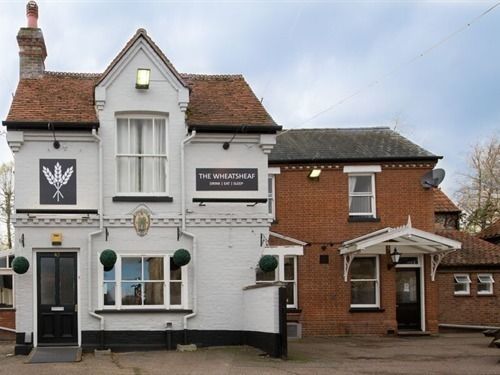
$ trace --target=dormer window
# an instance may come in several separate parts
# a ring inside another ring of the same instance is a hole
[[[166,118],[151,116],[131,116],[127,117],[118,117],[117,122],[116,159],[117,181],[117,193],[123,195],[131,194],[138,195],[165,195],[167,191],[167,181]]]

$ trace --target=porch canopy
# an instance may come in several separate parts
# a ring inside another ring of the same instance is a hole
[[[349,269],[352,262],[356,255],[372,254],[377,255],[385,254],[395,247],[401,255],[410,254],[429,254],[431,257],[431,279],[434,281],[437,269],[443,257],[449,253],[460,249],[462,243],[433,233],[423,231],[412,227],[410,216],[406,225],[394,228],[388,227],[344,242],[340,248],[340,253],[344,258],[344,281],[347,282]]]

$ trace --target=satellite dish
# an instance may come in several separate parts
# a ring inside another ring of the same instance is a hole
[[[445,176],[445,172],[444,169],[442,169],[438,168],[430,171],[424,174],[421,178],[421,185],[425,188],[427,189],[433,187],[438,187],[439,185],[443,180]]]

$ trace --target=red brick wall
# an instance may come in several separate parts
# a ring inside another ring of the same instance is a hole
[[[378,222],[348,223],[348,175],[343,172],[343,165],[325,166],[319,179],[314,181],[307,178],[310,169],[296,167],[294,170],[281,165],[281,174],[276,176],[276,222],[270,230],[311,243],[304,251],[304,256],[298,258],[298,305],[302,311],[299,319],[303,325],[303,335],[372,334],[384,334],[397,328],[395,300],[395,269],[387,270],[388,256],[380,256],[381,288],[381,307],[383,312],[362,312],[350,313],[350,282],[345,283],[343,277],[343,258],[339,253],[338,248],[343,241],[389,226],[393,227],[406,224],[409,214],[414,227],[432,232],[434,227],[433,192],[420,187],[420,178],[424,173],[433,168],[433,164],[405,165],[382,164],[382,172],[376,174],[376,202]],[[437,292],[436,283],[429,282],[429,259],[426,259],[425,269],[426,281],[427,330],[437,332]],[[329,264],[319,264],[319,254],[329,254]]]
[[[437,276],[440,306],[439,311],[439,319],[440,323],[453,324],[477,325],[500,326],[500,270],[497,269],[492,271],[485,270],[477,271],[449,271],[440,270]],[[460,273],[469,274],[472,282],[470,289],[470,295],[462,296],[454,296],[454,273]],[[477,277],[478,273],[491,273],[495,281],[493,285],[493,295],[490,296],[477,294]]]
[[[0,310],[0,327],[4,327],[8,328],[15,329],[15,311],[13,310]],[[15,333],[9,331],[1,330],[0,328],[0,340],[11,340],[15,338]]]

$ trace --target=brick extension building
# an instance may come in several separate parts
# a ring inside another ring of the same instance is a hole
[[[407,330],[438,332],[438,284],[432,280],[442,256],[450,251],[460,248],[460,242],[434,234],[434,212],[433,189],[422,186],[421,179],[424,174],[432,170],[440,157],[428,152],[387,128],[358,128],[354,129],[302,129],[285,131],[277,137],[277,144],[270,156],[270,167],[276,174],[271,175],[270,191],[274,191],[275,201],[270,206],[275,216],[272,232],[302,240],[308,243],[303,257],[288,257],[288,273],[283,280],[289,280],[289,323],[296,322],[303,335],[384,334]],[[395,249],[402,254],[398,265],[394,267],[390,255]]]
[[[439,287],[439,322],[443,327],[476,326],[484,327],[491,326],[500,327],[500,247],[468,233],[456,230],[460,210],[441,190],[435,190],[436,229],[438,234],[462,242],[462,250],[451,254],[443,259],[438,270],[437,279]]]

